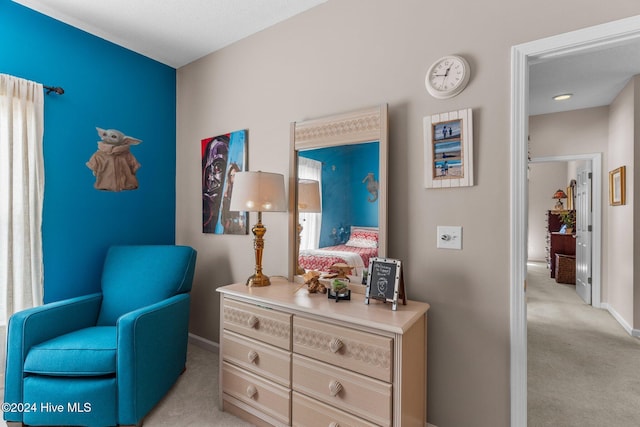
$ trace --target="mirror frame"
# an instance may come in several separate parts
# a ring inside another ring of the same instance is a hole
[[[378,201],[378,256],[385,258],[387,254],[388,156],[388,106],[385,104],[321,118],[295,122],[290,124],[290,142],[291,146],[289,192],[289,281],[302,281],[301,276],[296,275],[298,252],[298,236],[297,228],[299,215],[297,208],[298,152],[304,150],[345,145],[350,145],[375,141],[379,142]]]

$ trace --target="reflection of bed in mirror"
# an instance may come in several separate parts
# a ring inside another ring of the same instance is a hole
[[[293,281],[302,281],[305,269],[327,273],[333,264],[345,264],[357,267],[350,277],[352,283],[359,283],[371,257],[385,257],[387,248],[387,132],[387,104],[320,118],[291,123],[291,141],[292,145],[290,187],[296,191],[290,191],[290,273]],[[377,230],[377,247],[358,247],[349,242],[351,228]],[[308,208],[302,183],[306,181],[316,181],[320,196],[320,208],[312,210]]]
[[[307,271],[312,270],[323,272],[331,272],[333,264],[345,264],[352,268],[351,275],[361,277],[363,273],[368,267],[369,263],[369,259],[378,256],[378,231],[377,227],[364,227],[352,226],[350,232],[349,239],[343,244],[324,247],[316,249],[304,249],[300,251],[299,260],[299,265]]]

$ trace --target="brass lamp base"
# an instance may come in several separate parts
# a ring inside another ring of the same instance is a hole
[[[264,246],[264,241],[263,237],[266,232],[266,227],[263,225],[261,220],[262,216],[262,212],[258,211],[258,222],[252,229],[254,236],[255,262],[256,260],[255,269],[255,274],[249,277],[246,283],[246,286],[251,287],[261,287],[270,285],[269,277],[262,273],[262,258]]]
[[[260,275],[254,274],[247,279],[246,286],[251,287],[262,287],[271,285],[269,277],[265,275]]]

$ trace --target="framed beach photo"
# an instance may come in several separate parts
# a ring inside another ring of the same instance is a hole
[[[429,188],[447,188],[467,186],[473,186],[473,147],[472,138],[473,134],[471,109],[467,109],[445,113],[437,114],[425,117],[423,121],[424,129],[424,187]]]
[[[626,181],[626,166],[621,166],[609,172],[609,204],[612,206],[625,205]]]

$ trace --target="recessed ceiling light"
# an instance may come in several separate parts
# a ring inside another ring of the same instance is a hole
[[[560,94],[553,97],[553,100],[558,101],[566,100],[572,97],[572,94],[570,93],[566,93],[564,94]]]

